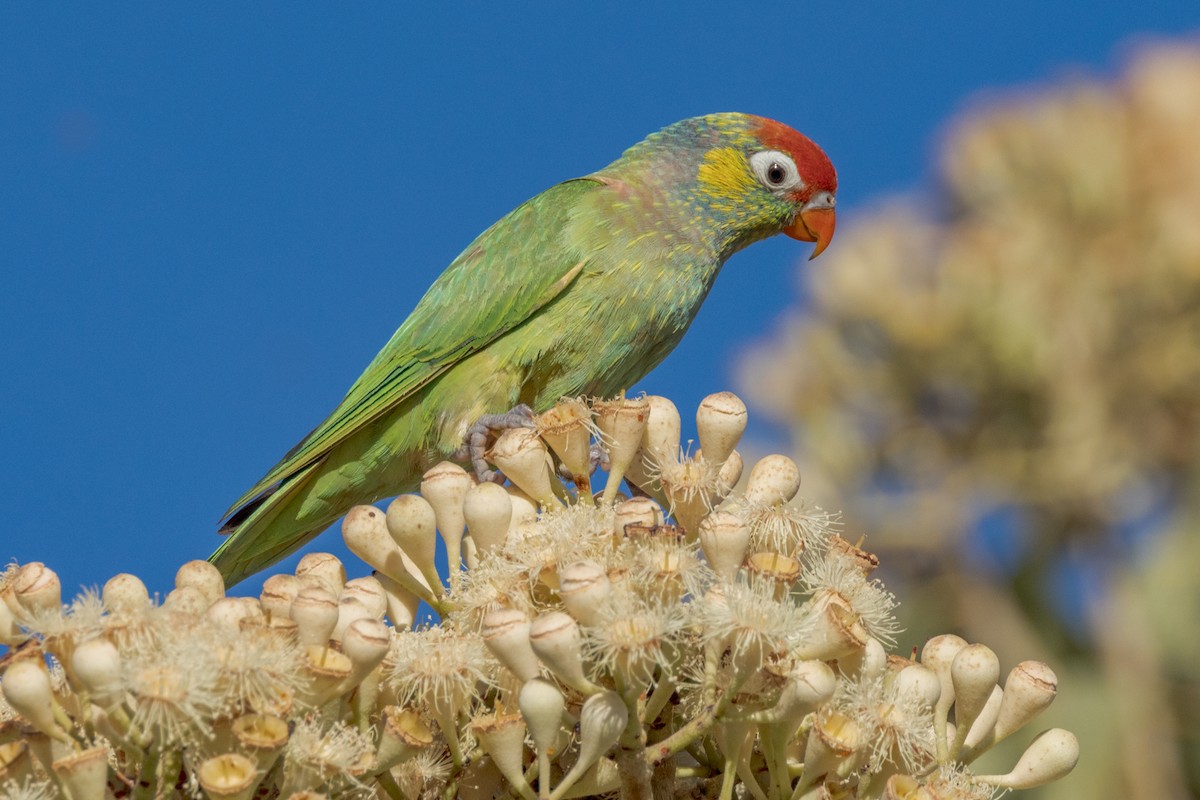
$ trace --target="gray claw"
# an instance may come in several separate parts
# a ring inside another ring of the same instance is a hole
[[[503,431],[516,428],[534,428],[534,413],[528,405],[520,404],[504,414],[489,414],[481,416],[468,430],[464,439],[465,454],[470,460],[477,478],[481,483],[487,481],[502,484],[506,478],[498,471],[490,468],[485,458],[489,444]]]

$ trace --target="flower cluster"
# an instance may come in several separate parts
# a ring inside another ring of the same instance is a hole
[[[895,600],[872,575],[878,559],[840,536],[831,516],[795,501],[801,476],[791,459],[768,455],[744,477],[736,445],[747,420],[743,402],[726,392],[705,399],[696,416],[701,449],[691,455],[680,450],[680,414],[664,397],[565,400],[526,428],[507,429],[492,444],[487,457],[508,483],[480,482],[450,462],[428,471],[417,494],[400,496],[387,507],[352,508],[341,527],[348,547],[374,571],[350,581],[340,560],[321,552],[304,557],[295,574],[269,577],[259,598],[227,597],[220,575],[204,561],[185,564],[161,605],[133,575],[119,575],[64,607],[56,575],[39,562],[9,569],[0,591],[0,638],[10,646],[0,684],[0,787],[10,797],[92,800],[108,797],[512,797],[547,800],[619,793],[622,798],[709,796],[786,800],[861,798],[964,800],[1052,782],[1072,769],[1079,751],[1073,734],[1054,728],[1035,738],[1011,771],[977,775],[969,764],[1034,718],[1056,695],[1056,677],[1045,663],[1023,662],[1001,684],[1000,661],[990,648],[947,634],[926,642],[918,659],[887,654],[899,634],[892,615]],[[604,489],[592,492],[592,462],[600,454],[609,474]],[[453,566],[445,576],[434,566],[439,534]],[[415,625],[423,602],[440,620]],[[624,480],[636,496],[618,494]]]

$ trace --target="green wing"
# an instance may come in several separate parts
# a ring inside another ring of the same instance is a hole
[[[323,457],[364,426],[388,413],[440,374],[524,322],[568,287],[582,268],[583,262],[565,250],[561,234],[578,199],[601,185],[596,179],[582,178],[558,184],[521,205],[481,234],[440,276],[407,319],[361,375],[335,410],[226,512],[226,518]]]

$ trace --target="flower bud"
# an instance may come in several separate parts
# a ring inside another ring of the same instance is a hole
[[[30,562],[19,567],[13,579],[13,587],[14,595],[26,615],[32,615],[41,612],[53,612],[61,614],[61,585],[57,574],[40,562]]]
[[[538,502],[543,507],[554,508],[562,505],[556,495],[554,484],[558,480],[554,473],[553,463],[545,444],[534,428],[511,428],[504,431],[498,438],[488,454],[489,460],[498,467],[509,480]]]
[[[518,706],[536,750],[541,768],[539,772],[539,781],[540,795],[544,797],[548,794],[546,789],[550,776],[550,756],[558,740],[565,703],[563,696],[557,687],[550,681],[542,678],[535,678],[523,683],[518,695]]]
[[[354,620],[347,628],[342,638],[342,651],[352,663],[352,671],[342,691],[347,691],[361,682],[374,668],[380,664],[388,653],[391,641],[389,628],[381,621],[370,616]]]
[[[270,617],[290,617],[291,604],[301,587],[301,582],[296,576],[287,574],[270,575],[264,582],[260,596],[260,604],[266,614]]]
[[[78,644],[71,655],[71,674],[89,693],[93,702],[102,708],[107,708],[115,701],[120,699],[122,684],[122,665],[119,653],[115,645],[105,638],[94,638]]]
[[[446,544],[451,585],[457,585],[458,575],[461,570],[462,540],[465,530],[465,521],[463,515],[463,503],[467,492],[474,484],[473,479],[461,466],[448,461],[443,461],[425,473],[420,486],[420,492],[434,509],[439,533]]]
[[[956,756],[977,717],[982,711],[999,679],[999,663],[996,654],[987,646],[980,644],[971,644],[959,650],[951,663],[951,679],[953,684],[956,734],[954,742],[950,749],[951,756]]]
[[[335,598],[339,595],[346,581],[346,572],[341,560],[332,554],[323,552],[315,552],[304,555],[299,561],[295,570],[295,574],[303,583],[315,583],[323,587]]]
[[[201,560],[194,560],[186,563],[180,567],[175,576],[175,588],[190,586],[200,590],[210,605],[225,596],[225,583],[219,569],[209,562]]]
[[[800,484],[800,475],[798,467],[792,459],[782,455],[769,455],[759,460],[751,470],[742,501],[749,503],[773,506],[788,502],[797,494]]]
[[[615,500],[621,483],[639,449],[650,412],[650,404],[646,398],[634,398],[622,397],[607,401],[598,401],[594,406],[597,427],[601,433],[601,438],[608,454],[609,466],[609,476],[603,496],[603,502],[611,503]]]
[[[344,587],[338,601],[348,598],[356,599],[365,605],[373,619],[382,619],[387,611],[387,595],[380,581],[375,576],[365,576],[349,580]]]
[[[1038,661],[1023,661],[1011,670],[1005,683],[1003,699],[994,728],[994,741],[1000,741],[1021,728],[1048,707],[1055,698],[1057,689],[1057,678],[1050,666]]]
[[[925,706],[932,707],[937,703],[941,693],[941,685],[937,675],[934,671],[921,664],[913,664],[902,668],[896,677],[896,689],[900,695],[915,694]]]
[[[722,392],[708,395],[699,405],[696,417],[698,435],[704,458],[711,463],[718,465],[722,464],[734,450],[746,427],[748,416],[745,404],[741,399],[731,392]]]
[[[338,602],[338,618],[330,637],[334,641],[341,643],[349,627],[356,621],[363,620],[378,621],[373,616],[370,610],[359,599],[352,597],[343,597]]]
[[[722,581],[732,581],[745,557],[746,549],[750,544],[750,525],[746,524],[743,519],[726,511],[715,511],[700,521],[700,546],[709,565]]]
[[[616,692],[605,690],[594,694],[585,701],[580,713],[579,726],[579,752],[577,760],[555,789],[559,797],[586,774],[616,743],[624,731],[628,721],[628,711],[624,702]]]
[[[594,625],[598,617],[599,610],[611,593],[611,585],[605,569],[595,561],[585,560],[566,565],[559,572],[559,594],[565,608],[576,620],[585,625]]]
[[[537,657],[531,647],[529,634],[531,623],[524,611],[513,608],[498,608],[485,614],[482,621],[483,625],[481,634],[485,644],[497,659],[515,675],[521,682],[525,682],[539,675],[540,671]]]
[[[419,495],[405,494],[397,496],[389,505],[386,514],[386,526],[393,539],[417,566],[431,586],[441,584],[434,563],[436,549],[436,514],[429,502]]]
[[[208,800],[249,800],[254,795],[260,776],[253,760],[239,753],[227,753],[205,759],[196,770],[196,777]]]
[[[1061,729],[1050,729],[1039,735],[1025,751],[1012,771],[1004,775],[977,776],[976,780],[1002,788],[1020,790],[1032,788],[1052,782],[1065,776],[1075,767],[1079,757],[1078,739],[1071,732]]]
[[[224,597],[209,606],[205,613],[205,617],[227,630],[234,631],[238,630],[246,621],[250,621],[254,624],[263,624],[265,620],[256,600],[252,598],[230,597]]]
[[[323,647],[327,644],[338,621],[339,611],[337,600],[325,589],[318,585],[309,585],[303,587],[297,595],[291,606],[291,617],[298,624],[298,638],[301,644]]]
[[[112,613],[137,615],[148,611],[151,607],[149,595],[144,583],[133,574],[123,573],[112,577],[105,584],[102,590],[102,602]]]
[[[387,615],[396,630],[408,630],[415,621],[420,602],[419,598],[413,594],[404,587],[381,573],[373,575],[383,588],[386,594],[387,604]]]
[[[58,724],[55,718],[53,693],[48,672],[39,659],[28,657],[11,662],[0,680],[0,689],[8,703],[23,719],[43,734],[60,741],[69,741],[68,735]]]
[[[569,615],[560,611],[553,611],[542,615],[532,622],[529,634],[531,647],[541,661],[556,677],[575,690],[585,694],[593,693],[598,688],[584,676],[582,656],[582,636],[577,622]]]
[[[383,512],[373,506],[361,505],[352,507],[343,520],[342,527],[343,538],[351,551],[369,565],[413,594],[432,600],[432,590],[417,566],[398,546],[387,529]],[[341,594],[345,581],[338,583],[336,597]]]
[[[464,499],[463,512],[471,538],[481,557],[501,550],[507,537],[513,510],[513,504],[507,492],[495,483],[485,482],[471,488]]]
[[[647,497],[636,497],[617,503],[614,507],[614,515],[613,519],[614,533],[618,540],[624,537],[627,525],[637,525],[652,528],[663,524],[665,520],[661,507],[653,500]]]
[[[211,602],[200,589],[194,586],[183,586],[176,588],[169,592],[163,602],[163,608],[173,612],[199,618],[204,616],[210,606]]]

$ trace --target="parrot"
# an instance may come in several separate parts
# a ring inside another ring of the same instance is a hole
[[[611,397],[632,387],[669,354],[687,331],[727,259],[745,246],[779,233],[814,244],[811,259],[827,248],[835,229],[836,170],[822,149],[805,135],[776,120],[742,113],[717,113],[681,120],[653,133],[597,172],[554,185],[511,211],[476,238],[441,274],[330,414],[222,515],[224,540],[210,557],[230,587],[299,548],[353,507],[415,489],[428,468],[457,454],[476,421],[500,419],[507,409],[542,412],[564,397]]]

